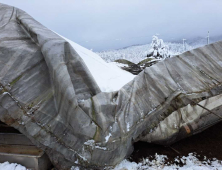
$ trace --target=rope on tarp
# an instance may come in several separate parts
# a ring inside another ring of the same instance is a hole
[[[212,114],[213,114],[221,119],[222,119],[222,116],[219,115],[215,113],[203,106],[191,99],[187,98],[189,100],[196,105],[197,105],[202,108],[206,110]]]

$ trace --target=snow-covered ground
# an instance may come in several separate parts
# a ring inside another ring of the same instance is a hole
[[[156,154],[154,159],[150,160],[147,158],[143,159],[140,163],[130,162],[126,160],[123,161],[112,170],[222,170],[222,162],[216,159],[210,160],[206,158],[202,161],[201,161],[192,153],[191,152],[188,156],[184,156],[181,158],[175,158],[174,163],[169,163],[167,159],[167,156],[163,155],[158,155]]]
[[[28,170],[23,166],[15,163],[11,163],[11,164],[8,162],[3,162],[5,163],[0,163],[0,170]]]

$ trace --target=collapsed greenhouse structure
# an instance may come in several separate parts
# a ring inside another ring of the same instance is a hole
[[[55,167],[61,170],[70,169],[73,165],[82,168],[102,168],[116,165],[131,154],[133,150],[133,142],[140,141],[168,145],[186,137],[196,134],[221,121],[222,109],[222,42],[212,44],[169,58],[146,69],[138,75],[134,76],[122,70],[115,68],[120,80],[126,77],[128,81],[122,82],[121,87],[109,88],[112,90],[106,90],[109,86],[104,87],[103,77],[110,79],[105,70],[103,73],[94,71],[90,63],[95,61],[108,70],[114,68],[106,66],[104,61],[94,54],[75,44],[43,26],[22,10],[0,3],[0,120],[6,124],[17,129],[31,140],[33,144],[45,151]],[[110,86],[115,82],[109,82]]]

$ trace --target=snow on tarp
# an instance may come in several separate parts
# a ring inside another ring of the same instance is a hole
[[[99,81],[87,62],[92,57],[82,55],[80,48],[73,47],[64,39],[42,25],[22,10],[5,5],[0,4],[0,121],[5,123],[17,129],[24,134],[37,146],[45,150],[55,167],[61,170],[69,169],[73,166],[102,169],[108,166],[114,166],[130,155],[133,150],[133,143],[140,140],[168,144],[199,132],[220,121],[220,118],[208,112],[198,109],[193,116],[191,110],[198,106],[190,100],[205,106],[218,115],[222,115],[222,104],[216,101],[221,101],[222,87],[222,42],[215,43],[204,47],[193,50],[158,63],[151,67],[147,68],[132,80],[117,91],[109,92],[101,92]],[[158,127],[169,127],[169,131],[158,130]],[[162,121],[173,116],[173,121]]]
[[[123,70],[117,66],[113,63],[107,63],[99,56],[95,53],[83,47],[64,37],[60,35],[63,38],[71,44],[71,45],[83,60],[87,66],[93,77],[100,88],[102,92],[110,92],[120,90],[121,86],[122,87],[130,81],[135,77],[134,75],[128,72]]]

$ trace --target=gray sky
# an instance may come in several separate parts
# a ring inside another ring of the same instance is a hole
[[[136,44],[141,44],[150,43],[152,35],[157,34],[165,41],[171,41],[184,38],[188,39],[193,37],[202,36],[206,36],[209,29],[211,36],[222,35],[222,0],[0,0],[0,2],[18,7],[26,11],[37,20],[47,27],[72,40],[87,48],[97,51],[112,49],[116,49]]]

